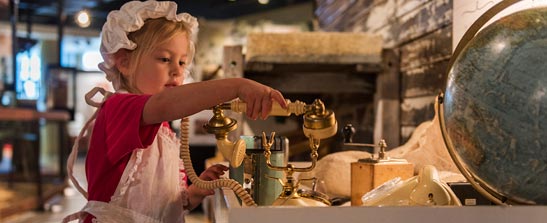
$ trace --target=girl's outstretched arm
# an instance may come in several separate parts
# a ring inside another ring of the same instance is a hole
[[[216,105],[238,98],[247,103],[247,109],[246,114],[249,118],[254,119],[260,118],[265,119],[271,110],[272,105],[272,101],[276,101],[284,108],[286,108],[286,103],[284,98],[280,92],[269,87],[249,79],[241,78],[230,78],[224,79],[214,80],[192,83],[166,89],[150,98],[145,105],[142,119],[144,124],[150,124],[179,119],[196,113],[205,109],[211,108]]]

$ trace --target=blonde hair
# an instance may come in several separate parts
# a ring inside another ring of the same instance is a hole
[[[168,20],[164,18],[158,18],[156,19],[150,19],[146,20],[142,28],[136,31],[129,33],[128,36],[129,40],[135,42],[137,46],[134,50],[129,51],[128,58],[129,62],[128,77],[120,74],[120,80],[121,88],[133,93],[141,93],[136,87],[135,79],[136,80],[134,73],[141,66],[147,66],[140,62],[143,55],[151,53],[158,46],[168,41],[176,35],[176,34],[185,33],[189,43],[188,49],[188,53],[184,75],[189,75],[190,66],[192,62],[195,49],[190,34],[191,31],[189,25],[183,22],[177,22]]]

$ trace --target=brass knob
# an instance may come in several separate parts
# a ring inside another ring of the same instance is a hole
[[[216,138],[219,139],[226,138],[227,134],[231,131],[235,130],[237,127],[237,121],[234,119],[224,116],[222,109],[217,106],[213,108],[213,112],[214,114],[212,118],[203,126],[208,133],[215,134]]]

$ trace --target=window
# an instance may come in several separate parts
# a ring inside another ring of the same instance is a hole
[[[40,54],[41,52],[41,48],[39,44],[37,44],[31,48],[27,51],[21,52],[17,54],[16,58],[18,62],[17,65],[17,71],[18,76],[16,86],[16,96],[18,100],[36,100],[39,98],[41,85],[42,75],[42,70]]]

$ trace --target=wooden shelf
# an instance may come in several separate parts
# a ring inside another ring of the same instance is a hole
[[[19,108],[0,108],[0,121],[28,121],[37,120],[43,118],[47,120],[56,121],[68,121],[71,115],[66,111],[55,111],[39,112],[35,110],[31,109]]]

